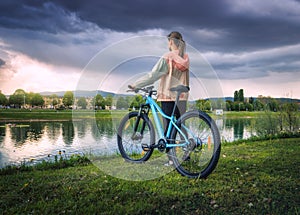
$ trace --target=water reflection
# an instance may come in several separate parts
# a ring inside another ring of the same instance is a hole
[[[103,121],[104,120],[97,120],[96,122],[98,130],[101,134],[104,134],[110,136],[110,137],[114,135],[113,123],[111,119],[106,119],[104,124]]]
[[[231,119],[220,119],[222,120],[224,125],[221,127],[219,127],[220,130],[223,135],[223,139],[227,141],[232,141],[242,139],[246,139],[254,135],[255,135],[255,133],[252,128],[251,124],[253,119],[247,118],[235,118]]]
[[[67,145],[71,145],[73,143],[74,135],[75,135],[73,123],[69,121],[65,121],[67,122],[62,122],[62,134],[64,142]]]
[[[103,119],[98,121],[88,120],[81,120],[74,123],[72,121],[28,122],[22,122],[0,123],[0,167],[12,163],[19,163],[25,160],[38,160],[46,157],[57,155],[60,150],[70,154],[81,153],[111,153],[112,151],[116,151],[116,144],[115,130],[111,119]]]
[[[45,125],[44,129],[45,133],[51,142],[53,142],[57,141],[60,135],[61,127],[61,123],[57,122],[49,122],[46,124]]]
[[[40,123],[31,123],[29,129],[28,133],[27,133],[29,140],[33,141],[37,141],[41,138],[42,138],[44,131],[44,127],[46,126]]]
[[[88,124],[86,121],[87,120],[81,120],[81,121],[74,123],[78,126],[76,126],[76,131],[79,138],[84,138],[88,128],[89,130],[90,128],[89,122]]]
[[[100,153],[113,153],[117,151],[116,136],[116,126],[118,123],[113,122],[111,118],[96,120],[78,120],[74,122],[70,121],[26,122],[12,122],[9,124],[0,122],[0,167],[13,163],[19,163],[34,158],[35,160],[44,159],[51,156],[57,155],[60,150],[64,150],[67,154],[82,153],[92,153],[96,154]],[[253,134],[251,128],[251,119],[231,119],[217,118],[215,120],[221,134],[222,140],[231,141],[238,139],[250,137]]]
[[[23,145],[28,137],[28,133],[30,129],[29,127],[21,127],[13,126],[12,128],[11,126],[10,134],[11,138],[14,142],[17,147]]]

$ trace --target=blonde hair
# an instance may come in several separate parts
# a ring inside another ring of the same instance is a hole
[[[174,31],[172,32],[167,36],[169,40],[175,41],[174,42],[177,47],[178,47],[179,53],[180,56],[183,57],[185,53],[186,47],[185,40],[184,42],[182,35],[178,32]]]

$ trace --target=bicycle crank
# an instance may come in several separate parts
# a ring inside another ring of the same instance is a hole
[[[157,147],[160,152],[164,152],[164,151],[166,148],[166,141],[164,139],[160,139],[157,144]]]
[[[150,145],[150,146],[147,144],[142,144],[142,147],[144,151],[149,151],[155,148],[157,148],[160,152],[164,152],[164,151],[166,148],[166,141],[164,139],[160,139],[157,144],[153,145]]]
[[[149,146],[149,145],[144,143],[143,145],[142,143],[142,147],[144,151],[150,151],[153,147],[154,146]]]

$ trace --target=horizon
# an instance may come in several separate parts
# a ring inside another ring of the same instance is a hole
[[[50,96],[53,94],[63,94],[67,91],[70,91],[74,93],[79,92],[91,93],[96,91],[101,93],[101,92],[105,94],[111,94],[118,95],[131,96],[135,94],[129,94],[125,93],[123,94],[119,94],[115,92],[98,90],[74,90],[76,91],[70,90],[62,90],[60,91],[47,91],[33,92],[29,92],[25,91],[25,93],[38,93],[43,96]],[[244,98],[252,98],[256,99],[261,97],[266,98],[271,97],[269,98],[280,99],[285,99],[300,100],[300,98],[292,97],[275,97],[263,95],[259,95],[255,96],[244,96]],[[234,95],[228,95],[230,96],[216,97],[197,98],[196,98],[192,100],[189,99],[189,101],[194,101],[200,99],[211,99],[230,98],[234,99]],[[13,94],[6,95],[8,94],[3,94],[7,97],[11,96]],[[86,96],[76,96],[79,97],[88,97]],[[59,95],[57,96],[61,97],[64,95]],[[1,93],[1,89],[0,91]]]

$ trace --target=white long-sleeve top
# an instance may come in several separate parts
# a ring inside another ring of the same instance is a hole
[[[134,83],[134,86],[138,88],[144,87],[150,85],[159,80],[160,80],[158,90],[157,101],[175,101],[176,97],[176,92],[172,92],[168,89],[181,85],[189,86],[189,58],[187,54],[182,57],[178,55],[179,51],[175,50],[167,53],[158,61],[152,69],[151,72],[144,76]],[[188,93],[182,93],[179,100],[188,100]]]

